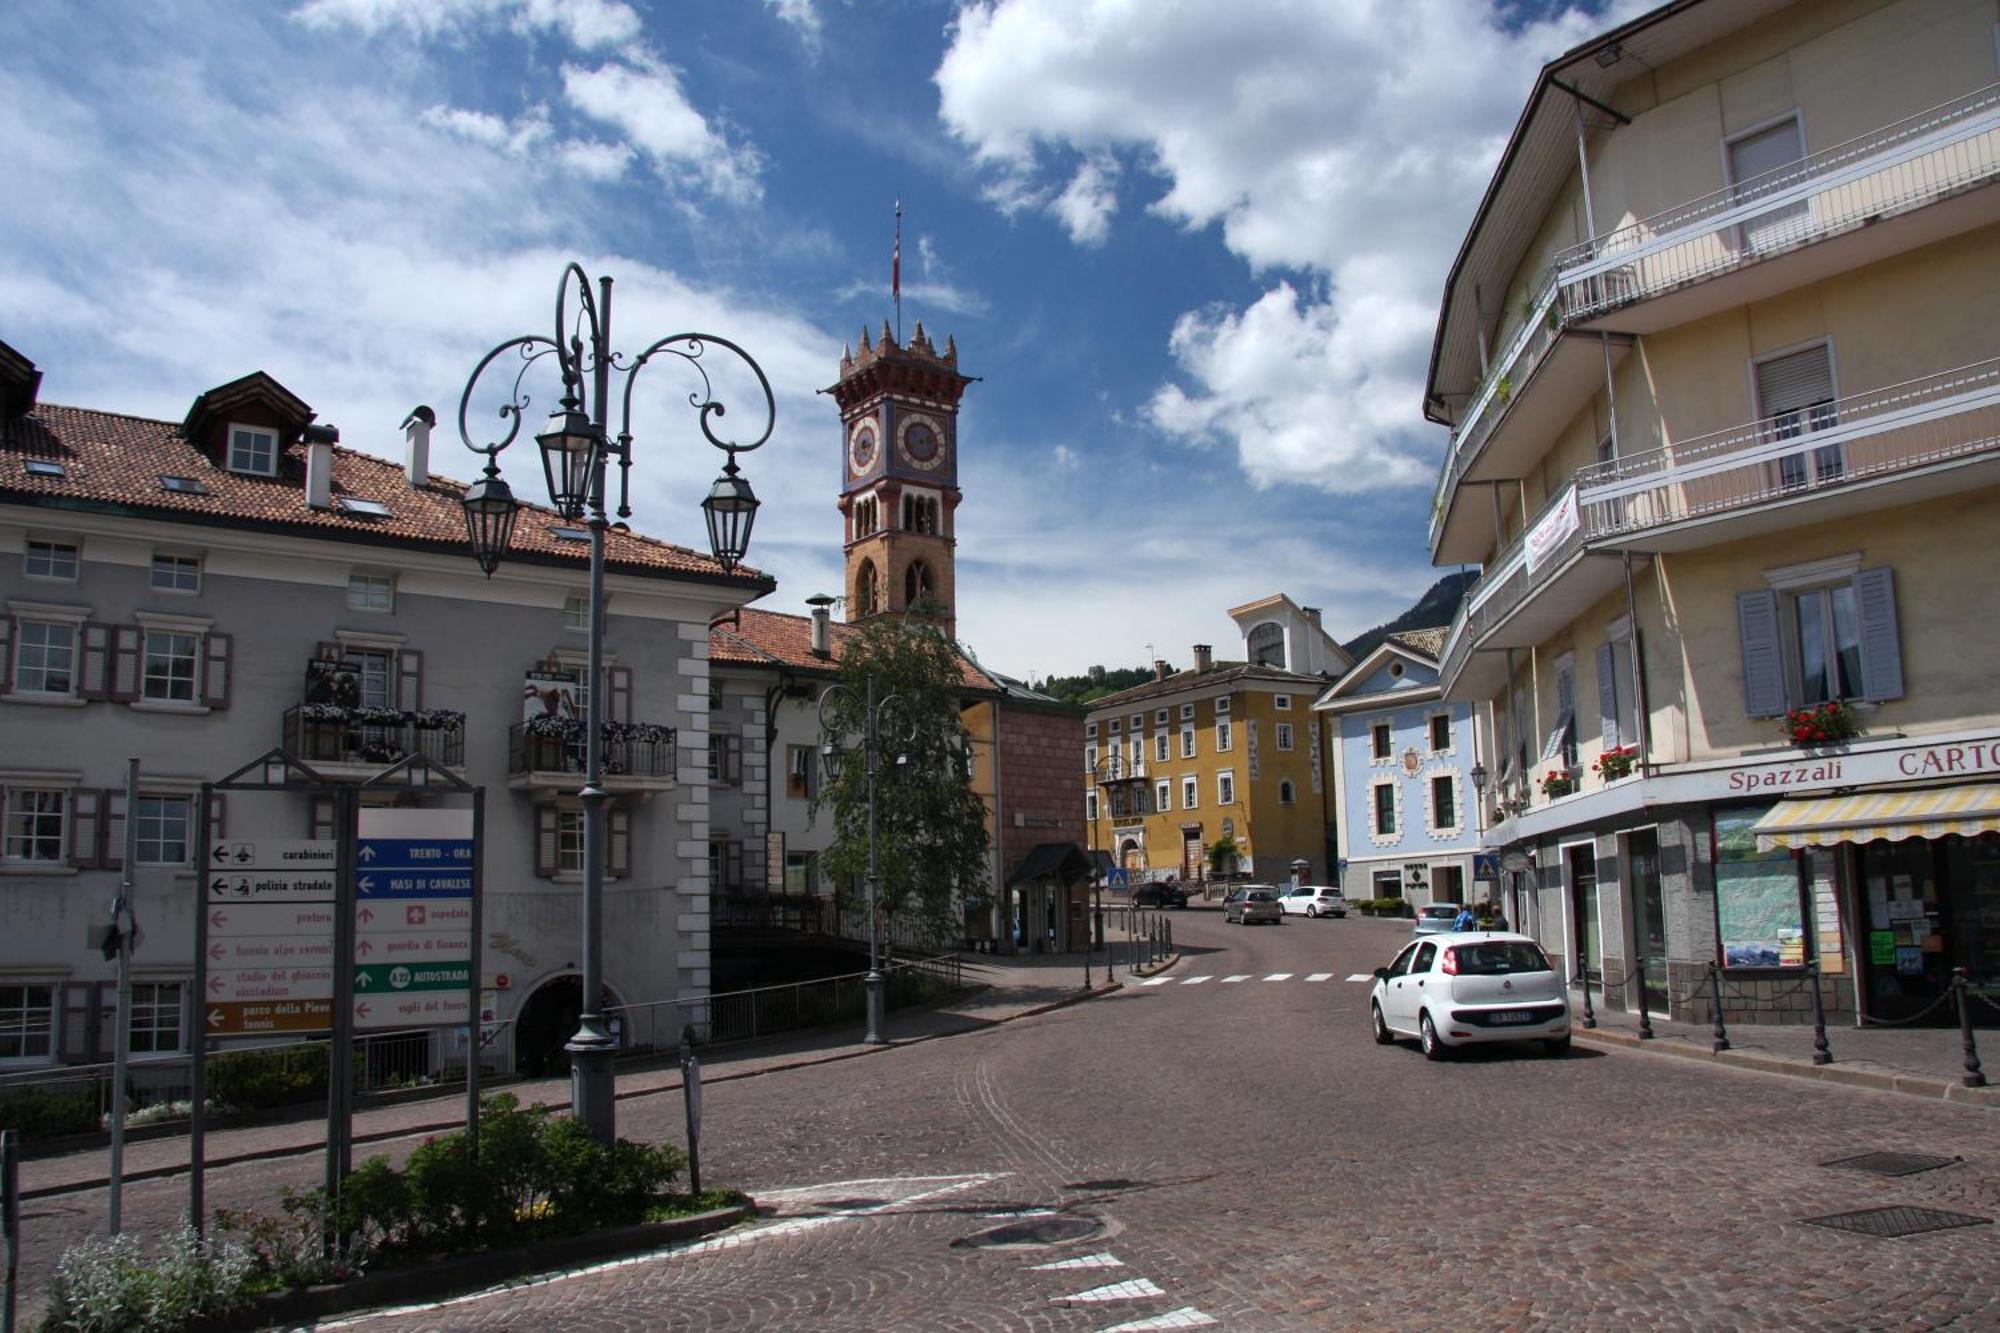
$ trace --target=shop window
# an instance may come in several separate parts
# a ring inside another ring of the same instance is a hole
[[[1373,897],[1378,898],[1401,898],[1403,894],[1403,884],[1400,871],[1375,871],[1372,876]]]

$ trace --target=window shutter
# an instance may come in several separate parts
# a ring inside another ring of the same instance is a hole
[[[100,864],[102,851],[101,846],[103,793],[95,789],[79,789],[69,793],[70,809],[69,831],[70,839],[69,861],[71,865],[81,868],[92,868]]]
[[[322,795],[311,798],[310,827],[310,837],[316,840],[333,838],[335,834],[335,801],[333,797]],[[212,829],[210,839],[220,841]]]
[[[141,630],[136,626],[119,625],[112,627],[111,677],[107,696],[114,701],[127,702],[138,699],[141,685],[140,672]]]
[[[740,734],[730,733],[725,738],[724,765],[724,781],[731,785],[740,785],[742,764],[742,738]]]
[[[1864,700],[1877,702],[1900,698],[1905,694],[1892,572],[1889,566],[1858,571],[1853,579],[1859,616]]]
[[[423,708],[423,655],[421,651],[412,649],[401,649],[397,654],[398,690],[398,706],[405,710],[417,710]]]
[[[125,840],[125,824],[128,812],[123,788],[103,790],[100,803],[100,830],[101,850],[97,861],[103,868],[122,869]]]
[[[113,629],[109,624],[89,623],[82,628],[82,659],[78,693],[86,699],[102,699],[108,697],[110,682],[110,652]]]
[[[13,646],[15,618],[9,615],[0,617],[0,693],[8,692],[12,689]]]
[[[608,805],[605,811],[606,843],[606,873],[612,877],[624,877],[630,873],[630,811],[621,805]]]
[[[556,874],[558,859],[558,812],[555,806],[548,805],[536,806],[536,862],[535,875],[548,879]]]
[[[744,847],[740,841],[731,841],[726,845],[725,866],[726,887],[732,890],[738,890],[744,887]]]
[[[1812,405],[1829,401],[1835,397],[1831,365],[1827,347],[1820,345],[1758,363],[1756,373],[1759,410],[1762,416],[1769,417],[1798,411]]]
[[[1599,698],[1602,742],[1606,749],[1615,749],[1621,744],[1617,701],[1616,656],[1612,643],[1607,642],[1596,650],[1595,657]]]
[[[226,837],[226,814],[227,798],[225,793],[217,791],[210,794],[208,814],[210,837],[212,841],[219,842]]]
[[[205,636],[205,673],[203,682],[202,701],[211,708],[223,709],[229,707],[233,669],[233,639],[230,634],[210,633]]]
[[[621,666],[612,666],[607,671],[609,714],[613,720],[624,723],[632,722],[632,668]]]
[[[1787,686],[1780,636],[1778,595],[1774,590],[1767,589],[1742,593],[1737,596],[1737,606],[1746,713],[1753,718],[1781,717],[1787,710]]]

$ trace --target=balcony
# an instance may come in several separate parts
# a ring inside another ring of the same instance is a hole
[[[2000,218],[2000,192],[1977,189],[2000,177],[2000,84],[1996,84],[1592,239],[1557,255],[1555,266],[1566,326],[1646,333],[1680,324],[1979,227]]]
[[[575,719],[539,718],[534,722],[517,722],[509,728],[508,755],[509,784],[513,789],[555,793],[577,789],[586,768],[585,726]],[[656,790],[674,785],[677,774],[677,743],[674,729],[652,723],[603,723],[602,754],[606,790]]]
[[[282,717],[281,747],[326,776],[365,778],[410,755],[419,756],[434,766],[455,769],[464,768],[464,714],[450,709],[406,710],[378,707],[349,707],[331,703],[309,703],[287,708]]]
[[[1120,755],[1112,755],[1100,761],[1094,771],[1095,780],[1098,785],[1107,785],[1112,783],[1142,780],[1148,777],[1147,762],[1144,757],[1133,759]]]
[[[1622,551],[1667,552],[1706,546],[2000,483],[2000,357],[1587,467],[1497,556],[1448,631],[1441,669],[1446,689],[1483,695],[1500,675],[1474,654],[1538,643],[1622,583]]]

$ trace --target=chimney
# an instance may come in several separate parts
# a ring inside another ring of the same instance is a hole
[[[426,487],[430,478],[428,463],[430,434],[435,425],[436,419],[434,411],[426,405],[419,405],[411,411],[402,425],[406,442],[406,473],[411,487]]]
[[[333,466],[333,446],[340,439],[337,427],[329,425],[309,425],[304,429],[303,436],[307,449],[305,489],[307,502],[310,508],[324,510],[332,508],[331,490]]]
[[[1322,628],[1321,619],[1321,609],[1316,607],[1302,607],[1303,612],[1315,628]]]
[[[807,599],[807,604],[812,608],[811,651],[814,656],[823,660],[830,658],[830,607],[835,599],[823,593]]]
[[[1199,673],[1209,672],[1212,668],[1212,646],[1204,644],[1195,644],[1192,649],[1194,658],[1195,670]]]
[[[1164,681],[1169,673],[1168,663],[1163,659],[1155,659],[1153,664],[1156,681]]]

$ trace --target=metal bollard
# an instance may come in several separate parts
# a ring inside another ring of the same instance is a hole
[[[1825,1065],[1833,1062],[1826,1033],[1824,1006],[1820,985],[1820,966],[1816,957],[1809,965],[1809,980],[1812,992],[1814,1023],[1814,1053],[1812,1059],[1813,1065]]]
[[[1953,971],[1953,987],[1956,993],[1960,1029],[1964,1055],[1963,1085],[1969,1087],[1982,1087],[1988,1085],[1977,1051],[1972,1027],[1967,970],[1957,966]]]
[[[1578,977],[1583,991],[1583,1010],[1582,1027],[1587,1030],[1593,1030],[1598,1026],[1592,1005],[1590,982],[1588,974],[1587,960],[1580,956]]]
[[[1652,1040],[1655,1036],[1651,1022],[1649,997],[1647,989],[1646,960],[1642,955],[1638,961],[1638,1000],[1639,1022],[1638,1036],[1642,1040]]]
[[[1712,1003],[1713,1023],[1712,1053],[1719,1053],[1731,1049],[1724,1022],[1719,970],[1712,960],[1709,966],[1709,977]]]
[[[1163,922],[1165,928],[1166,952],[1170,955],[1173,951],[1173,930],[1171,920],[1167,920]]]
[[[0,1327],[4,1327],[4,1333],[14,1333],[16,1326],[16,1293],[19,1241],[18,1154],[16,1130],[0,1130],[0,1233],[4,1233],[5,1257],[4,1296],[0,1296]]]

